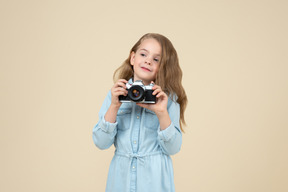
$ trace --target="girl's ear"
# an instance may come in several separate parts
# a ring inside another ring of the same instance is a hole
[[[131,52],[130,63],[133,67],[134,64],[135,54],[134,52]]]

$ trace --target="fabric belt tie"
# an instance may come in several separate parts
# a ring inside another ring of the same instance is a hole
[[[150,156],[162,154],[164,153],[161,151],[157,151],[143,154],[139,153],[141,154],[133,153],[127,153],[116,151],[115,150],[115,155],[117,155],[121,156],[126,157],[132,160],[133,158],[137,158],[135,159],[139,160],[144,163],[145,162],[144,159],[145,157]]]

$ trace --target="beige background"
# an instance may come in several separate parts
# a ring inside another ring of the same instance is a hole
[[[112,85],[113,72],[127,56],[132,45],[146,32],[155,32],[163,34],[172,41],[179,55],[184,75],[183,83],[188,95],[189,103],[186,113],[187,124],[186,132],[183,136],[182,151],[173,157],[177,192],[288,192],[288,186],[288,130],[288,76],[288,37],[288,1],[272,0],[253,1],[249,0],[171,1],[118,1],[58,0],[40,1],[0,0],[0,110],[0,127],[0,192],[55,192],[104,191],[110,161],[113,155],[114,147],[102,152],[94,146],[92,139],[92,129],[98,120],[98,112],[104,98]]]

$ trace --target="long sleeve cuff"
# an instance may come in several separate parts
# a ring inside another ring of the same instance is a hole
[[[172,122],[165,130],[159,130],[158,133],[159,138],[164,141],[168,141],[174,136],[176,132],[176,128],[174,126]]]
[[[116,129],[118,123],[117,122],[113,123],[107,122],[103,116],[103,119],[100,121],[99,126],[104,132],[111,133]]]

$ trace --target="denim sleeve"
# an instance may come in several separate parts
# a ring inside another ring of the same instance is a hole
[[[171,121],[171,122],[170,126],[166,128],[167,129],[161,131],[160,129],[158,132],[158,140],[163,152],[168,155],[173,155],[180,151],[180,150],[182,143],[182,133],[180,127],[180,105],[176,102],[175,102],[171,100],[168,104],[168,111]]]
[[[104,117],[111,103],[111,91],[109,91],[109,92],[105,99],[99,112],[99,119],[98,123],[94,126],[93,131],[93,140],[95,145],[100,149],[108,149],[114,142],[115,136],[117,132],[117,122],[115,123],[111,123],[106,121]]]

